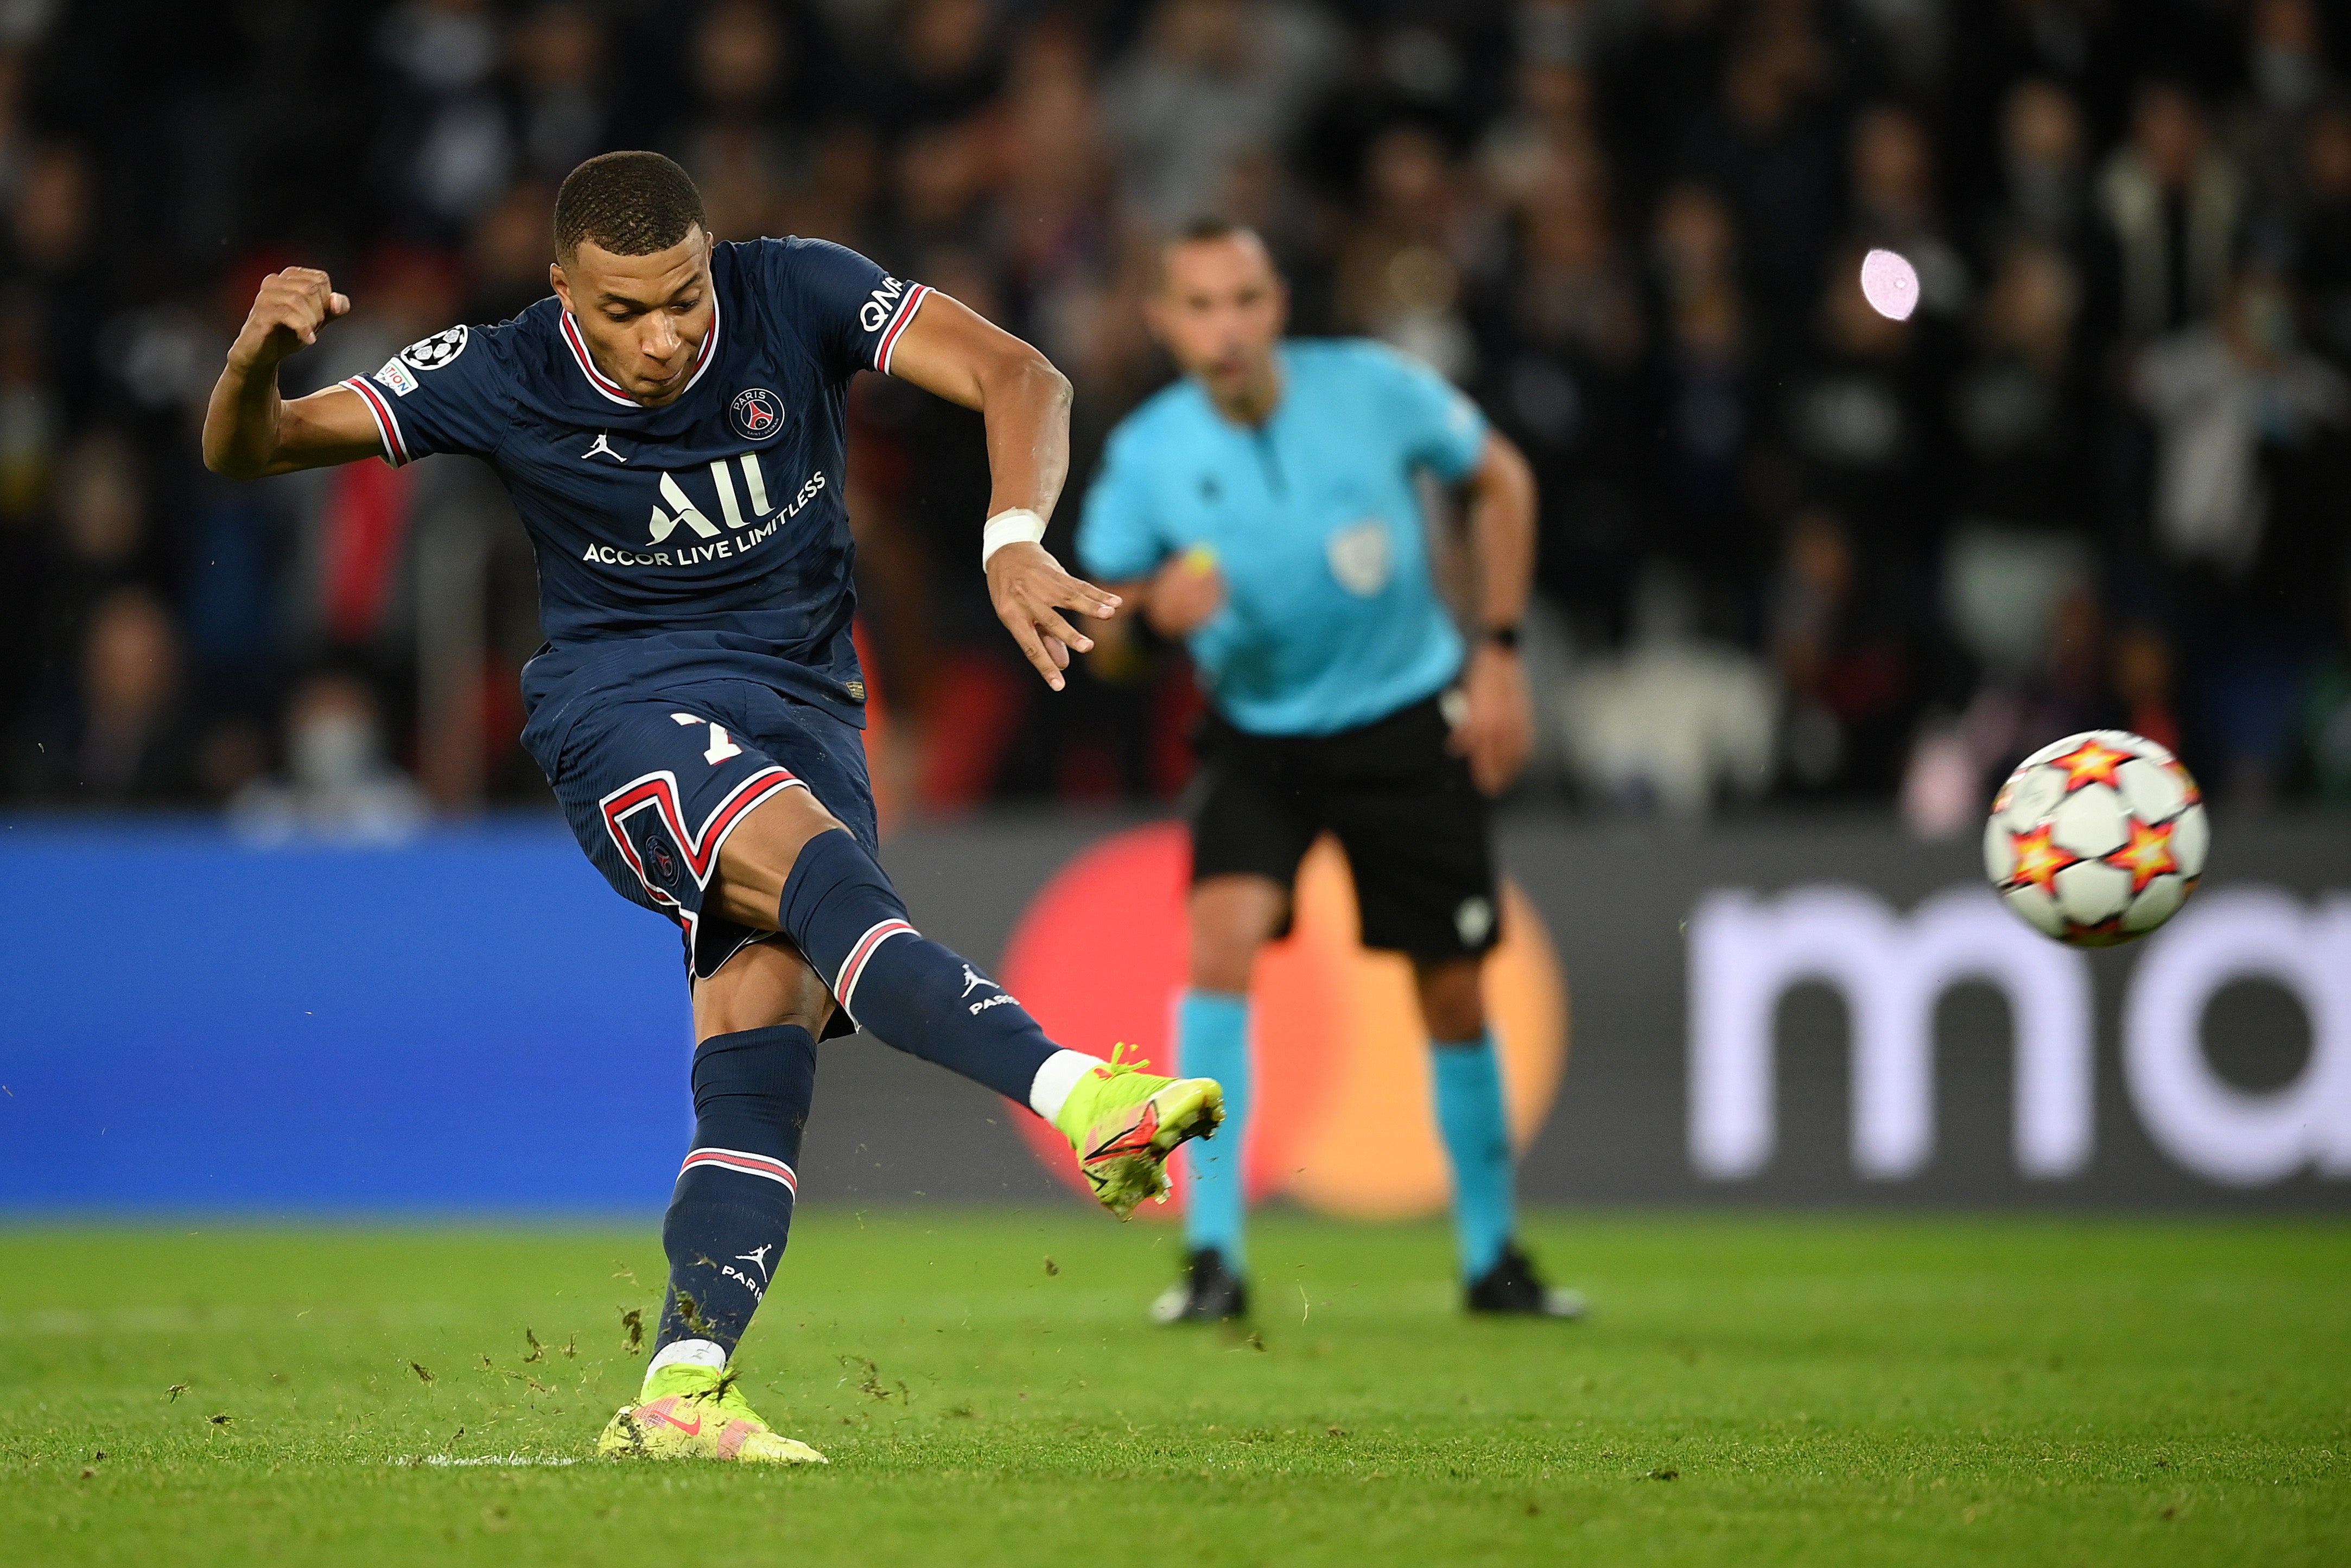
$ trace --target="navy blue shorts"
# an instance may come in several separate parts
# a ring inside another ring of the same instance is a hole
[[[821,709],[745,679],[710,679],[605,690],[578,706],[560,739],[559,756],[540,758],[580,847],[617,892],[679,924],[691,973],[705,979],[743,946],[771,937],[703,909],[723,842],[753,808],[786,789],[805,788],[879,860],[876,821],[862,731]]]

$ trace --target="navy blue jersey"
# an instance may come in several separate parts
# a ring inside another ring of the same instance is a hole
[[[374,373],[341,382],[365,400],[393,465],[443,452],[483,457],[505,482],[536,550],[546,649],[525,671],[533,750],[550,769],[571,712],[596,694],[655,680],[752,679],[862,727],[865,691],[852,639],[853,551],[844,497],[845,392],[856,371],[888,370],[895,346],[928,290],[892,277],[857,253],[823,241],[790,239],[718,244],[712,254],[715,316],[699,360],[681,396],[660,409],[638,405],[596,368],[574,323],[552,297],[496,327],[455,327],[409,347]]]

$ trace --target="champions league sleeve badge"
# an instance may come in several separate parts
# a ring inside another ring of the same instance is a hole
[[[469,329],[462,323],[428,337],[402,350],[398,359],[419,371],[427,371],[439,369],[452,361],[463,352],[469,340]]]
[[[783,423],[784,414],[781,400],[775,392],[764,388],[752,388],[738,393],[731,402],[729,411],[732,426],[739,435],[748,440],[762,441],[775,434]]]

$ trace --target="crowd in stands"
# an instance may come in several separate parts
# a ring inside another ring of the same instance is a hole
[[[718,238],[794,233],[836,239],[952,294],[1041,347],[1075,383],[1075,472],[1049,546],[1063,550],[1103,435],[1171,372],[1142,323],[1155,237],[1207,214],[1254,225],[1290,279],[1296,331],[1383,337],[1456,379],[1530,455],[1542,486],[1538,608],[1526,633],[1542,735],[1529,800],[1690,816],[1755,800],[1876,801],[1929,834],[1963,831],[2017,757],[2071,729],[2118,725],[2179,746],[2217,800],[2240,810],[2351,795],[2351,8],[2289,0],[434,0],[203,6],[152,0],[9,0],[0,9],[0,576],[14,591],[0,626],[0,805],[224,807],[253,832],[398,832],[434,813],[548,799],[517,737],[516,672],[538,642],[528,549],[486,471],[459,459],[235,486],[203,472],[194,434],[204,398],[260,275],[297,260],[330,268],[357,308],[286,370],[289,393],[331,382],[455,320],[497,321],[545,295],[552,188],[579,159],[617,146],[668,151],[697,176]],[[1179,658],[1121,683],[1082,670],[1067,695],[1046,694],[992,621],[975,561],[987,481],[976,417],[871,375],[854,391],[850,486],[883,783],[899,810],[949,811],[1000,800],[1164,800],[1186,782],[1197,695]],[[1873,246],[1915,264],[1921,305],[1906,322],[1872,309],[1858,277]]]

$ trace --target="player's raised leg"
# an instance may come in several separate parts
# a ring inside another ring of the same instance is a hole
[[[880,864],[806,789],[776,793],[752,810],[724,844],[715,894],[728,919],[788,935],[853,1021],[887,1043],[986,1085],[1051,1123],[1070,1142],[1098,1199],[1123,1218],[1146,1198],[1164,1198],[1169,1186],[1165,1160],[1185,1140],[1212,1134],[1224,1115],[1222,1088],[1213,1079],[1164,1077],[1140,1072],[1115,1050],[1108,1060],[1063,1048],[1050,1039],[1018,1000],[959,956],[920,935]]]
[[[1453,1216],[1468,1305],[1472,1311],[1571,1319],[1583,1316],[1586,1305],[1577,1292],[1544,1286],[1516,1239],[1515,1169],[1499,1050],[1483,1011],[1480,958],[1466,956],[1415,963],[1419,1004],[1433,1043],[1437,1117],[1454,1177]]]
[[[670,1278],[653,1355],[638,1401],[616,1413],[598,1444],[607,1457],[688,1458],[793,1464],[825,1462],[816,1449],[772,1431],[750,1406],[728,1368],[733,1353],[779,1269],[796,1202],[800,1143],[812,1100],[818,1038],[831,1010],[831,998],[798,954],[781,943],[760,943],[739,950],[695,990],[694,1133],[663,1227]]]

